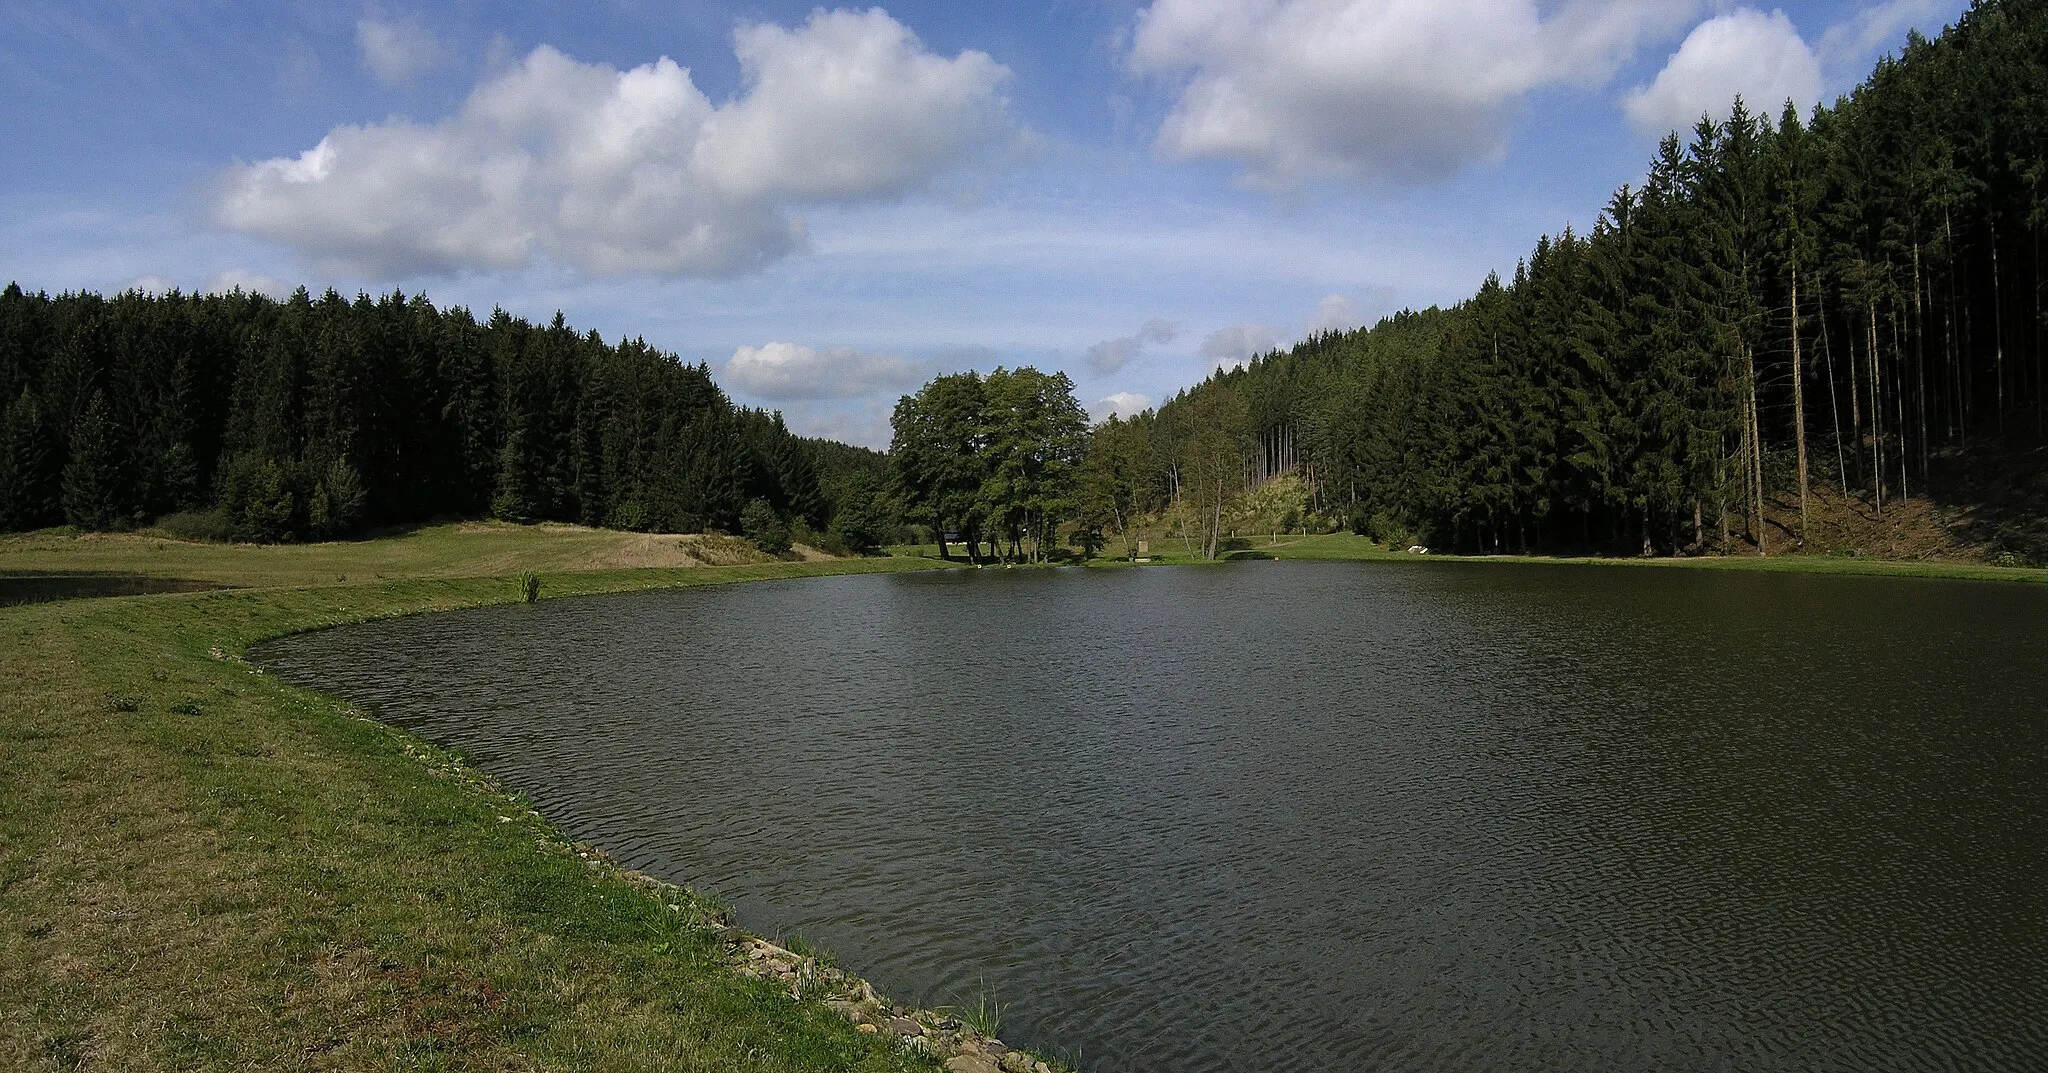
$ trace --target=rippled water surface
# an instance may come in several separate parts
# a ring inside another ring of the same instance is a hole
[[[2048,590],[2012,585],[1551,566],[1243,563],[1224,568],[857,576],[555,602],[383,623],[290,640],[264,654],[279,673],[361,701],[499,773],[575,837],[607,846],[629,865],[722,895],[754,931],[804,934],[896,996],[929,1005],[991,996],[1006,1003],[1003,1035],[1108,1070],[2043,1070],[2048,1053]]]

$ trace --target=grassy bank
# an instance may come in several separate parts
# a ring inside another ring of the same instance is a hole
[[[142,534],[81,534],[53,531],[0,538],[0,572],[114,572],[210,581],[239,586],[296,587],[360,584],[382,580],[510,575],[529,570],[546,573],[585,573],[608,570],[750,564],[771,561],[745,542],[732,537],[641,534],[557,524],[526,526],[478,522],[425,527],[371,540],[314,544],[263,545],[195,543]]]
[[[1979,563],[1931,560],[1891,560],[1833,555],[1707,556],[1692,558],[1609,558],[1517,556],[1441,556],[1432,554],[1426,558],[1479,563],[1505,562],[1663,569],[1698,569],[2008,581],[2042,583],[2048,574],[2039,568],[2003,567]],[[1270,538],[1256,538],[1234,555],[1289,560],[1415,560],[1424,557],[1384,549],[1362,537],[1346,533],[1298,537],[1282,537],[1278,545],[1269,544]]]
[[[0,607],[0,1069],[251,1069],[930,1070],[886,1033],[864,1034],[818,1001],[791,1002],[786,986],[733,974],[710,906],[644,885],[564,843],[541,817],[448,755],[331,700],[275,682],[241,660],[250,644],[293,632],[373,618],[519,601],[519,573],[538,571],[544,597],[935,566],[917,558],[707,567],[622,567],[649,557],[691,562],[739,552],[724,544],[556,527],[446,526],[360,543],[271,548],[195,545],[143,536],[75,538],[53,533],[0,540],[0,571],[99,571],[197,579],[244,586],[233,591]],[[2041,572],[1962,564],[1783,556],[1777,559],[1589,560],[1649,568],[1793,570],[2041,581]],[[1288,559],[1415,560],[1347,535],[1254,540],[1234,555]],[[1188,561],[1176,543],[1154,542],[1170,561]]]
[[[872,560],[639,570],[577,569],[624,536],[450,527],[382,541],[300,548],[222,548],[134,538],[0,540],[0,573],[32,569],[136,571],[257,586],[233,591],[0,608],[0,984],[0,1069],[289,1069],[890,1070],[934,1068],[884,1035],[866,1035],[818,1001],[792,1002],[786,987],[733,974],[704,906],[674,892],[652,891],[568,846],[521,803],[438,750],[322,697],[277,683],[240,660],[250,644],[296,631],[381,617],[520,600],[517,571],[540,570],[544,597],[928,566],[913,560]]]
[[[1508,563],[1664,569],[1696,569],[1906,577],[2041,583],[2048,579],[2048,571],[2030,567],[2003,567],[1979,563],[1939,560],[1892,560],[1834,555],[1710,556],[1691,558],[1621,558],[1607,557],[1415,555],[1388,549],[1351,533],[1304,535],[1238,537],[1219,555],[1223,561],[1340,561]],[[1199,553],[1177,538],[1152,538],[1149,560],[1154,565],[1183,565],[1204,563]],[[935,544],[890,549],[897,554],[936,555]],[[1120,549],[1111,548],[1103,553],[1119,557],[1096,560],[1094,565],[1123,566]]]

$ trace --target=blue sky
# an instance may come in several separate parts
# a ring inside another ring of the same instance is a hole
[[[1459,301],[1490,271],[1508,272],[1542,232],[1589,225],[1616,186],[1639,179],[1659,132],[1743,93],[1753,102],[1832,100],[1915,28],[1931,35],[1959,15],[1964,0],[1804,1],[1766,8],[1701,0],[1062,0],[1043,4],[917,2],[839,9],[778,2],[395,3],[169,3],[14,0],[0,11],[0,274],[35,290],[209,289],[423,291],[437,302],[551,317],[707,362],[739,401],[783,410],[799,431],[883,446],[893,399],[937,372],[1025,364],[1068,371],[1096,415],[1157,402],[1223,364],[1322,327],[1351,327],[1400,308]]]

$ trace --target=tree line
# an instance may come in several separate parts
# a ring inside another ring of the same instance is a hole
[[[461,307],[438,310],[423,296],[296,295],[282,302],[259,295],[31,294],[9,284],[0,303],[0,532],[67,523],[91,531],[166,522],[197,535],[263,541],[327,539],[374,527],[450,516],[559,521],[634,530],[741,532],[748,521],[824,529],[843,505],[872,513],[875,485],[879,453],[795,437],[776,414],[733,405],[701,364],[692,366],[637,339],[607,345],[595,332],[577,334],[561,318],[540,326],[498,310],[481,322]],[[862,531],[870,544],[889,534]]]
[[[1908,497],[1950,493],[1972,458],[2035,467],[2048,416],[2042,241],[2048,218],[2048,5],[2041,0],[1980,0],[1937,40],[1914,35],[1849,95],[1804,117],[1788,105],[1773,121],[1737,102],[1729,119],[1664,139],[1643,183],[1618,190],[1590,232],[1544,236],[1508,281],[1494,277],[1455,308],[1404,312],[1358,332],[1322,334],[1211,378],[1153,412],[1098,427],[1089,446],[1114,476],[1108,514],[1182,509],[1214,518],[1225,501],[1286,473],[1306,484],[1312,506],[1383,539],[1417,539],[1469,551],[1577,550],[1614,553],[1774,552],[1801,544],[1818,483],[1855,495],[1862,511],[1882,515]],[[2001,548],[2038,561],[2048,558],[2048,527],[2037,518],[1999,531]]]

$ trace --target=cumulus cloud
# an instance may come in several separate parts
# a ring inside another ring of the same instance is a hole
[[[206,284],[204,292],[210,294],[227,294],[239,290],[247,294],[261,295],[280,300],[289,297],[295,289],[293,285],[277,279],[237,268],[222,271]]]
[[[891,425],[894,398],[887,400],[852,400],[798,401],[780,410],[789,429],[798,435],[826,439],[883,451],[889,448],[893,432]]]
[[[1925,24],[1940,25],[1940,17],[1955,10],[1954,0],[1890,0],[1862,9],[1848,20],[1831,27],[1823,34],[1818,52],[1833,68],[1848,65],[1859,66],[1880,49],[1901,45],[1907,28]]]
[[[883,392],[896,392],[917,386],[924,378],[924,365],[895,355],[871,354],[848,348],[817,349],[793,343],[770,342],[760,347],[740,346],[726,363],[725,374],[728,385],[759,398],[774,401],[860,398]]]
[[[1118,392],[1098,400],[1090,407],[1091,417],[1098,422],[1106,421],[1112,416],[1128,418],[1149,409],[1153,404],[1153,400],[1148,396],[1131,392]]]
[[[356,40],[363,64],[382,83],[388,86],[407,85],[417,76],[439,65],[445,52],[436,38],[415,19],[388,21],[365,18],[356,24]]]
[[[1359,328],[1363,323],[1363,319],[1359,314],[1355,303],[1347,296],[1340,294],[1329,294],[1319,301],[1317,310],[1307,326],[1307,335],[1323,332],[1344,332]]]
[[[1200,355],[1207,359],[1212,369],[1226,369],[1245,365],[1253,358],[1277,349],[1278,340],[1274,329],[1262,324],[1246,322],[1220,329],[1205,339],[1199,350]]]
[[[1650,85],[1636,88],[1623,99],[1623,110],[1630,124],[1645,135],[1660,136],[1671,131],[1687,132],[1703,114],[1725,121],[1738,94],[1753,112],[1774,117],[1788,98],[1804,112],[1820,101],[1822,90],[1821,62],[1782,10],[1767,14],[1745,7],[1709,20],[1694,29]]]
[[[134,292],[152,296],[159,296],[167,294],[176,289],[176,284],[168,278],[154,274],[145,274],[135,278],[119,289],[121,293]]]
[[[1159,133],[1159,146],[1170,155],[1236,160],[1247,185],[1286,188],[1315,177],[1380,184],[1426,183],[1447,177],[1469,162],[1499,154],[1509,124],[1527,93],[1550,84],[1602,85],[1642,41],[1679,27],[1698,7],[1696,0],[1185,0],[1157,0],[1139,14],[1127,61],[1134,71],[1171,80],[1179,94]]]
[[[403,120],[339,127],[300,155],[237,166],[221,177],[212,207],[219,224],[292,247],[322,264],[378,277],[522,267],[543,259],[599,275],[638,272],[716,277],[737,274],[786,255],[805,241],[800,205],[893,197],[917,188],[961,160],[1009,122],[1002,88],[1011,73],[984,53],[969,50],[949,59],[930,53],[908,29],[877,8],[864,13],[816,10],[803,26],[741,25],[733,35],[745,91],[716,106],[694,85],[689,71],[666,58],[628,70],[581,63],[546,45],[477,87],[457,113],[431,125]]]
[[[1148,321],[1136,334],[1096,343],[1088,348],[1086,358],[1090,367],[1100,374],[1109,375],[1120,371],[1148,345],[1162,345],[1172,342],[1177,335],[1177,327],[1168,321],[1156,318]]]

